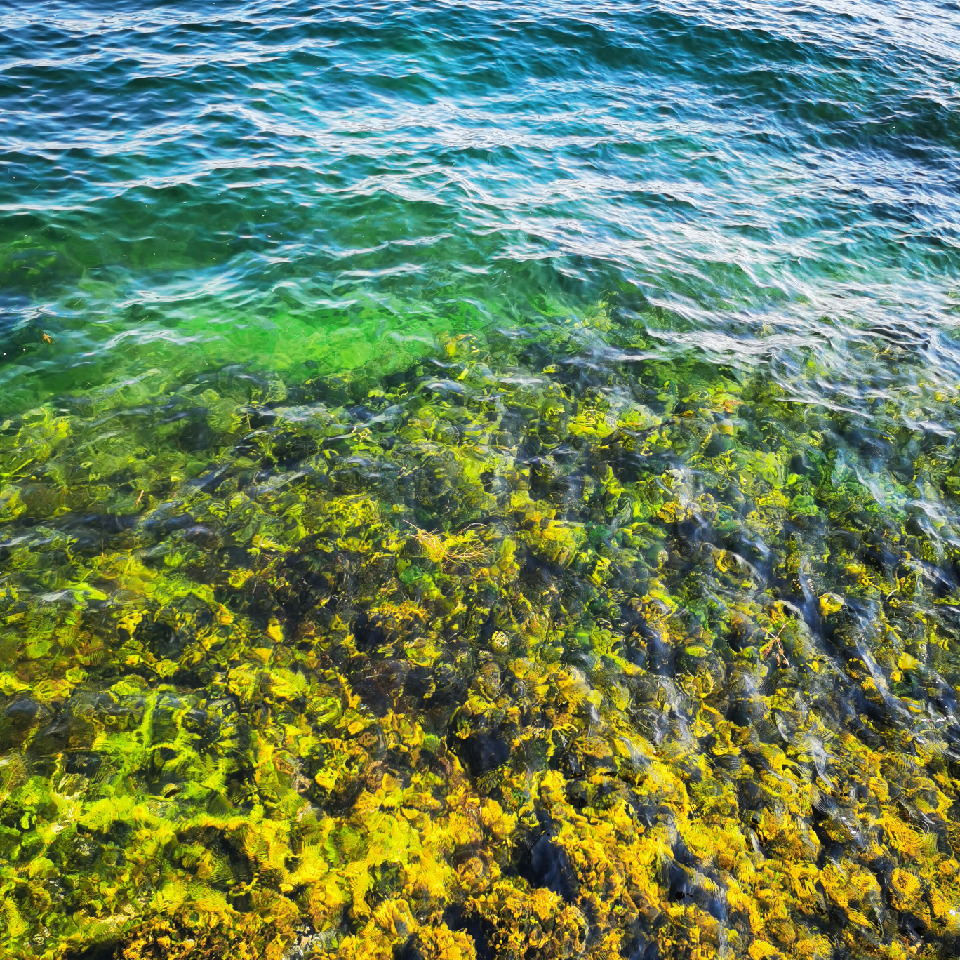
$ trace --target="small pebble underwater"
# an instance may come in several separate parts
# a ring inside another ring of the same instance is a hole
[[[0,958],[15,960],[953,960],[960,952],[960,6],[949,0],[600,0],[355,0],[10,1],[0,12]]]

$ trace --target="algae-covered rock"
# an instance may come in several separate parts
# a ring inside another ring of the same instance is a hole
[[[578,340],[519,338],[488,356],[482,343],[462,337],[398,375],[231,388],[205,380],[173,386],[156,417],[123,409],[37,408],[0,432],[0,895],[0,955],[25,958],[362,957],[486,960],[490,958],[954,957],[960,944],[956,709],[959,535],[954,441],[939,429],[916,437],[890,413],[881,435],[849,414],[797,403],[770,378],[745,378],[681,359],[578,363]],[[945,422],[957,424],[956,396],[940,389],[934,402]],[[888,469],[869,451],[877,444],[900,458]]]

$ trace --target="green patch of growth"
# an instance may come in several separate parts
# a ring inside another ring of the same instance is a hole
[[[439,356],[378,382],[327,378],[291,386],[229,369],[183,384],[160,404],[44,407],[2,425],[0,456],[0,954],[28,958],[81,958],[93,946],[120,960],[322,957],[445,960],[562,958],[949,958],[960,950],[960,885],[956,698],[959,552],[956,394],[924,393],[951,429],[923,430],[879,404],[871,421],[795,401],[766,377],[743,378],[690,361],[584,360],[574,339],[502,343],[494,360],[469,337],[449,341]]]

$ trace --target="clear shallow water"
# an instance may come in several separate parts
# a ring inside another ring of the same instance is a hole
[[[958,931],[954,734],[960,515],[956,441],[960,346],[960,10],[953,4],[373,4],[216,3],[151,5],[19,4],[0,14],[0,389],[2,405],[3,853],[11,956],[210,956],[251,944],[256,956],[332,951],[368,956],[538,956],[954,956]]]
[[[543,310],[576,313],[614,289],[668,342],[730,359],[790,351],[818,339],[840,355],[882,328],[929,339],[930,368],[953,368],[957,263],[958,29],[952,8],[921,4],[899,14],[878,5],[553,5],[536,13],[511,4],[335,5],[233,3],[131,7],[121,14],[93,5],[50,5],[5,14],[3,57],[2,283],[8,355],[5,390],[38,398],[36,368],[62,387],[95,385],[159,363],[184,371],[225,356],[282,368],[312,358],[334,371],[369,360],[387,336],[406,354],[437,332],[523,324]],[[23,325],[52,335],[55,349],[40,352]]]

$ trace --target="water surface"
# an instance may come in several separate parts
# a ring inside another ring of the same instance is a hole
[[[173,1],[160,4],[14,3],[0,14],[0,880],[6,919],[2,953],[42,957],[697,957],[954,957],[960,948],[956,719],[960,615],[960,284],[960,10],[955,3],[338,3]]]

